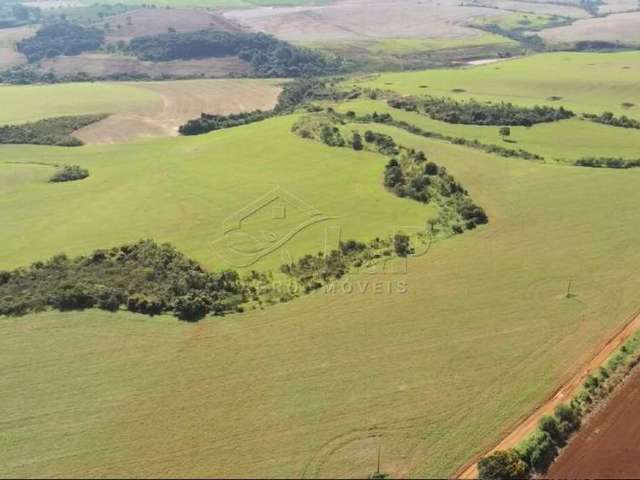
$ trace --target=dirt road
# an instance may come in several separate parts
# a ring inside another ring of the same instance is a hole
[[[612,338],[595,350],[594,355],[590,361],[581,367],[574,376],[557,390],[553,394],[543,405],[539,407],[520,423],[497,445],[460,469],[455,475],[456,478],[465,479],[478,478],[477,462],[481,457],[498,450],[505,450],[515,446],[535,429],[542,416],[552,413],[555,407],[571,398],[578,391],[587,375],[592,371],[600,367],[608,358],[611,354],[625,342],[627,338],[640,328],[640,310],[637,310],[625,324]]]

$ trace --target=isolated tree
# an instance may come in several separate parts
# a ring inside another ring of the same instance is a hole
[[[506,127],[501,127],[499,131],[500,136],[504,139],[507,137],[509,137],[511,133],[510,128],[511,127],[504,126]]]
[[[394,249],[396,254],[401,257],[405,257],[412,253],[413,253],[410,244],[410,240],[408,236],[403,234],[396,234],[394,237]]]
[[[353,135],[352,144],[353,149],[358,151],[363,150],[363,144],[362,137],[359,133],[355,132]]]
[[[529,478],[529,473],[526,463],[522,461],[518,454],[511,449],[506,451],[498,451],[480,460],[478,464],[479,476],[479,480],[519,480]]]

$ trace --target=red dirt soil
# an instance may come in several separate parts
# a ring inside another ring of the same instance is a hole
[[[550,398],[527,417],[512,428],[499,444],[489,451],[482,454],[458,470],[454,476],[460,479],[471,479],[478,478],[478,471],[476,462],[482,457],[498,450],[506,450],[514,447],[531,433],[537,426],[539,421],[542,416],[551,414],[556,406],[567,401],[580,389],[587,375],[604,364],[611,354],[621,346],[627,338],[640,329],[640,311],[636,311],[619,331],[605,343],[596,349],[591,360],[580,367],[576,373],[553,394]],[[640,474],[635,477],[640,478]]]
[[[600,411],[595,414],[562,452],[547,474],[547,478],[563,479],[578,478],[619,479],[640,479],[640,409],[640,369],[636,369],[621,387]]]

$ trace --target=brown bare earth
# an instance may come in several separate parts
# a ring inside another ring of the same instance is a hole
[[[236,57],[229,57],[188,60],[179,60],[163,62],[154,62],[144,61],[129,56],[106,54],[85,54],[76,56],[60,57],[43,60],[41,70],[45,72],[52,72],[59,76],[72,75],[83,72],[92,77],[98,78],[107,75],[130,74],[146,74],[153,78],[159,78],[164,75],[171,76],[186,76],[225,77],[232,73],[240,75],[250,73],[251,69],[250,64]]]
[[[151,9],[147,8],[127,12],[106,18],[104,22],[109,24],[109,29],[106,38],[107,42],[127,41],[135,37],[167,33],[169,28],[173,28],[178,32],[188,32],[207,29],[211,29],[227,31],[240,31],[240,27],[230,20],[220,15],[201,9],[167,9],[163,8]]]
[[[263,8],[240,10],[225,12],[224,15],[253,30],[266,32],[290,41],[361,40],[387,38],[458,38],[479,35],[478,31],[464,26],[474,17],[488,17],[500,14],[499,10],[470,6],[460,6],[459,0],[339,0],[327,5],[307,7]]]
[[[637,45],[640,44],[640,12],[629,12],[627,13],[614,14],[604,17],[592,18],[577,21],[571,25],[549,29],[542,31],[541,36],[547,40],[557,42],[564,42],[593,40],[614,42],[618,41],[624,43]]]
[[[629,378],[607,403],[604,408],[596,413],[562,452],[547,474],[548,478],[566,479],[573,478],[626,479],[640,479],[640,412],[637,407],[640,403],[640,369],[636,368]]]
[[[534,431],[540,419],[545,415],[551,414],[557,405],[565,402],[577,393],[589,373],[603,365],[613,352],[619,348],[633,333],[640,329],[640,312],[636,312],[620,331],[594,352],[594,355],[588,363],[579,368],[578,372],[564,384],[542,405],[521,422],[494,448],[482,455],[484,456],[498,450],[506,450],[514,447]],[[456,474],[456,478],[465,479],[478,478],[477,457],[473,462],[462,467]]]
[[[274,107],[281,89],[279,81],[257,80],[191,80],[167,82],[148,82],[131,84],[137,87],[153,91],[162,98],[162,102],[143,111],[136,111],[115,114],[102,121],[77,131],[73,135],[90,144],[101,143],[118,143],[150,137],[178,135],[178,127],[188,120],[199,116],[202,112],[224,114],[261,109],[266,110]]]
[[[35,28],[31,27],[18,27],[16,28],[0,29],[0,69],[6,68],[12,66],[26,63],[26,57],[15,50],[15,44],[22,39],[32,36],[35,32]]]

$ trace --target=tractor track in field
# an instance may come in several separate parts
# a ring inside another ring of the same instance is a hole
[[[535,429],[541,417],[552,412],[555,407],[573,396],[582,385],[586,376],[592,371],[602,365],[613,352],[617,349],[634,333],[640,329],[640,309],[637,309],[630,317],[623,327],[600,347],[589,361],[582,365],[577,372],[566,382],[557,389],[551,395],[543,404],[539,406],[522,421],[517,424],[495,447],[479,455],[459,469],[453,476],[459,479],[469,479],[478,478],[477,460],[498,450],[505,450],[514,447]]]

